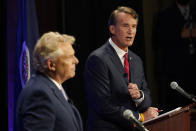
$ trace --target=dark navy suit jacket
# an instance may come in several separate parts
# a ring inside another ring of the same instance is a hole
[[[88,112],[87,131],[128,131],[132,130],[132,125],[129,121],[124,119],[123,112],[127,109],[131,109],[136,118],[139,118],[139,112],[145,111],[151,104],[150,94],[146,82],[144,75],[142,62],[140,58],[135,54],[129,50],[128,54],[130,66],[130,78],[132,83],[136,83],[141,90],[143,90],[145,99],[137,108],[135,103],[132,99],[128,91],[128,80],[122,64],[117,54],[111,45],[107,41],[103,46],[91,53],[87,60],[85,70],[85,75],[84,73],[85,78],[86,92],[88,100]]]
[[[36,74],[29,80],[26,86],[22,91],[19,98],[17,108],[17,113],[18,131],[72,131],[81,131],[83,130],[82,125],[82,121],[79,113],[75,106],[70,103],[66,100],[61,92],[55,84],[45,76],[40,74]]]

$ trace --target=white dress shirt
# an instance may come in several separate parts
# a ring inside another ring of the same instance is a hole
[[[48,76],[48,77],[58,88],[62,93],[66,100],[68,100],[68,97],[65,91],[62,86],[62,85],[57,82],[52,78]]]
[[[126,52],[120,48],[113,42],[111,38],[109,38],[109,42],[112,47],[113,47],[120,59],[123,66],[124,68],[124,57],[125,53],[128,53],[128,50],[127,51],[127,52]],[[137,106],[138,105],[144,100],[144,94],[142,90],[140,90],[142,97],[139,99],[133,99]],[[131,59],[133,58],[128,58]]]
[[[190,15],[190,6],[189,5],[184,7],[178,4],[177,5],[181,13],[184,17],[185,20],[189,20],[188,19]]]

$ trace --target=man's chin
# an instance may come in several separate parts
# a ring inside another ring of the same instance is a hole
[[[75,72],[74,72],[71,77],[72,79],[75,75]]]
[[[126,44],[128,47],[132,46],[133,42],[130,42]]]
[[[74,77],[75,75],[75,71],[73,74],[69,75],[68,79],[66,80],[68,80]]]

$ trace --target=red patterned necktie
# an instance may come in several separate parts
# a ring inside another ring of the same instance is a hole
[[[124,69],[127,74],[128,80],[129,82],[129,65],[127,53],[125,53],[124,58]]]

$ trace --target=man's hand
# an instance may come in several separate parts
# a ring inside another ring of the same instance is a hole
[[[152,107],[150,107],[143,113],[144,117],[144,121],[157,117],[159,114],[158,112],[158,108]]]
[[[128,90],[130,94],[133,99],[137,99],[141,98],[140,90],[138,88],[137,84],[129,83],[128,88]]]

